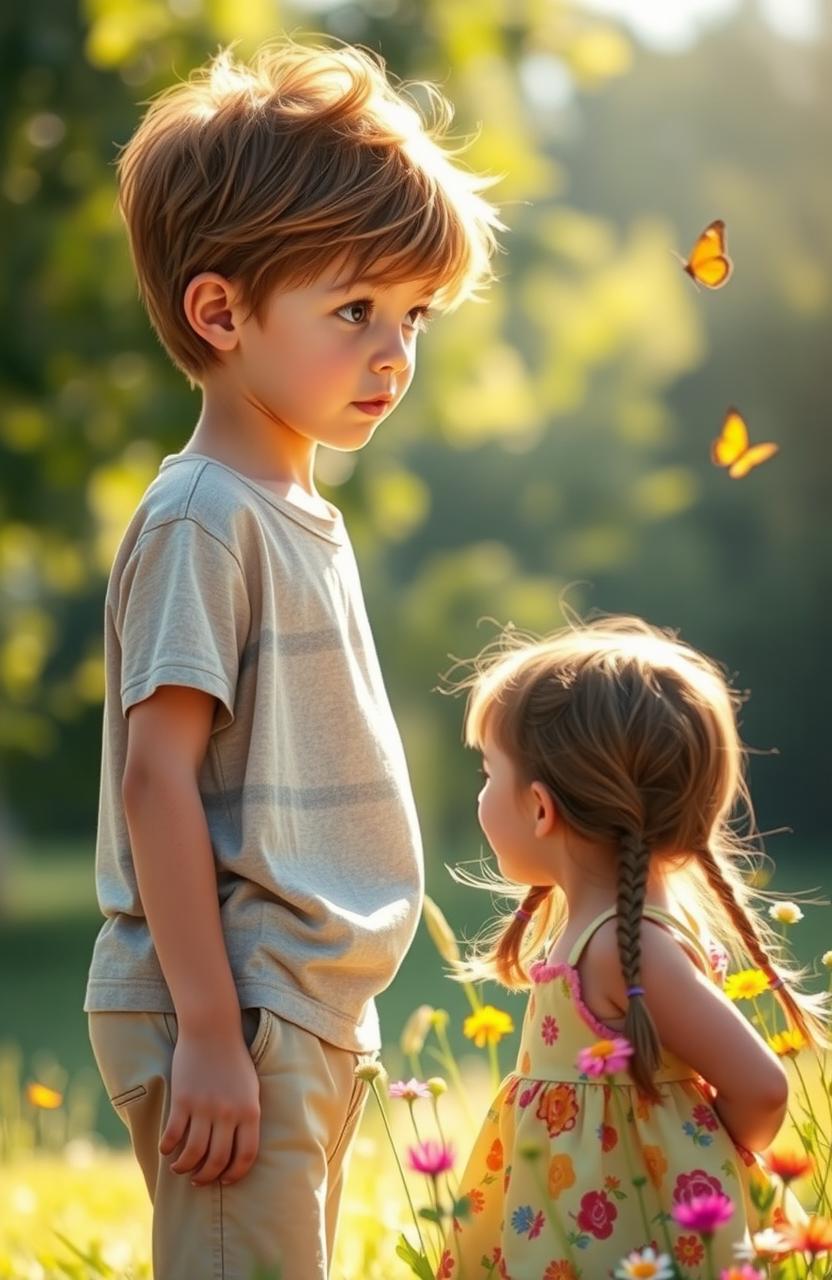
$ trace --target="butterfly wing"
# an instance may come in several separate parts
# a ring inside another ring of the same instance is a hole
[[[711,448],[711,459],[714,464],[723,467],[731,467],[748,451],[749,437],[746,425],[738,410],[730,407],[726,413],[719,437],[713,441]]]
[[[779,450],[779,446],[771,441],[752,446],[730,467],[728,473],[731,478],[741,478],[748,474],[751,470],[775,455]]]
[[[727,253],[724,220],[716,219],[706,227],[697,240],[685,265],[685,269],[695,281],[709,288],[719,288],[728,280],[733,270],[733,264]]]

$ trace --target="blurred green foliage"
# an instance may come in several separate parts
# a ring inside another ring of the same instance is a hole
[[[498,281],[482,305],[467,304],[420,340],[419,370],[407,400],[362,456],[323,455],[322,487],[345,512],[357,549],[382,663],[404,736],[425,832],[432,892],[449,896],[441,861],[477,853],[475,762],[460,746],[461,703],[434,692],[452,657],[470,657],[495,631],[482,617],[542,631],[560,624],[562,593],[575,608],[640,612],[723,660],[739,685],[754,692],[743,717],[762,827],[791,825],[801,840],[820,839],[828,761],[823,634],[829,630],[832,551],[827,533],[829,478],[827,357],[832,257],[829,84],[832,79],[830,27],[811,45],[790,44],[767,29],[750,3],[685,53],[667,56],[632,47],[618,30],[562,0],[518,0],[510,5],[459,0],[379,0],[298,7],[225,0],[88,0],[80,6],[39,0],[3,14],[2,311],[0,467],[0,797],[31,833],[89,834],[96,819],[102,700],[102,605],[107,573],[122,530],[162,457],[181,448],[199,415],[199,400],[165,358],[140,308],[115,199],[113,162],[150,96],[234,38],[242,55],[279,30],[329,32],[380,50],[398,77],[436,79],[456,106],[456,133],[475,137],[467,162],[504,178],[491,192],[509,225]],[[729,402],[745,412],[754,438],[780,441],[779,457],[739,483],[712,467],[707,452]],[[674,259],[716,215],[726,219],[736,276],[719,294],[697,293]]]

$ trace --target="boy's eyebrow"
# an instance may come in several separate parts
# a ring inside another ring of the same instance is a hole
[[[349,292],[359,287],[369,290],[375,288],[382,287],[379,281],[363,280],[365,279],[357,278],[339,284],[333,285],[326,290],[327,294],[335,294],[345,292]],[[420,294],[429,294],[431,297],[436,292],[435,288],[431,289],[430,286],[425,286],[423,289],[414,291]]]

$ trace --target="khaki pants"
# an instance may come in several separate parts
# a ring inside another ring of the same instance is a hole
[[[354,1077],[354,1067],[367,1057],[334,1046],[267,1009],[243,1009],[243,1030],[260,1082],[261,1131],[258,1157],[249,1172],[235,1184],[191,1187],[190,1174],[173,1173],[158,1148],[169,1114],[172,1057],[177,1035],[176,1015],[150,1012],[95,1012],[88,1014],[90,1042],[111,1103],[126,1126],[153,1205],[152,1250],[154,1280],[251,1280],[258,1265],[271,1267],[280,1280],[324,1280],[329,1275],[337,1217],[349,1153],[369,1087]]]

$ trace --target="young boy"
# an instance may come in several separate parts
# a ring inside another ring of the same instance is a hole
[[[314,488],[315,448],[361,449],[403,396],[413,376],[417,335],[429,306],[447,311],[490,280],[498,216],[478,192],[490,182],[455,165],[441,145],[442,125],[430,128],[386,79],[383,62],[356,49],[282,41],[265,46],[247,67],[223,52],[198,73],[155,98],[119,160],[120,198],[142,297],[166,352],[203,395],[199,421],[181,452],[165,457],[127,527],[113,564],[105,605],[106,685],[96,877],[104,923],[96,940],[85,1000],[92,1046],[110,1100],[127,1128],[153,1203],[153,1267],[157,1280],[248,1280],[256,1264],[280,1268],[281,1280],[322,1280],[328,1272],[346,1160],[365,1098],[354,1066],[381,1046],[374,999],[393,979],[418,925],[423,886],[422,852],[405,759],[378,666],[352,551],[340,512]]]

